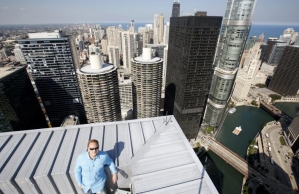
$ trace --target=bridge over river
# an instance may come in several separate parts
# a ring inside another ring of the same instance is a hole
[[[205,150],[210,150],[216,154],[233,167],[241,173],[247,178],[249,178],[256,179],[260,184],[264,184],[268,190],[272,193],[282,194],[283,193],[289,193],[287,194],[295,193],[292,189],[283,184],[282,184],[272,177],[268,177],[264,174],[256,170],[252,165],[248,164],[248,162],[225,146],[220,143],[214,139],[210,137],[206,136],[201,136],[201,141],[202,145],[207,149]]]

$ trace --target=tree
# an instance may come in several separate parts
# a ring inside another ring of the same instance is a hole
[[[258,105],[256,100],[252,100],[251,104],[255,106],[259,106]]]
[[[281,98],[281,96],[276,94],[270,94],[269,97],[271,97],[272,101],[271,99],[272,104],[275,100],[280,100]]]

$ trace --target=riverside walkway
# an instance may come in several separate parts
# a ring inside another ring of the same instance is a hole
[[[259,184],[264,184],[268,190],[272,193],[278,193],[276,194],[287,193],[294,193],[294,191],[290,188],[283,184],[282,184],[273,178],[266,175],[258,171],[252,166],[248,164],[248,162],[238,155],[214,139],[210,137],[205,136],[201,136],[201,141],[203,146],[205,146],[206,150],[210,150],[216,154],[246,177],[247,178],[249,178],[256,179]]]

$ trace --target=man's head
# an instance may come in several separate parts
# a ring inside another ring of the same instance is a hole
[[[89,141],[87,145],[87,147],[90,158],[94,159],[98,153],[99,149],[99,144],[97,140],[93,139]]]

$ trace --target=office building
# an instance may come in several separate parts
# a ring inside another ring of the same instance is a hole
[[[255,79],[258,72],[261,61],[259,60],[261,53],[260,44],[258,41],[249,51],[245,59],[243,67],[239,69],[236,79],[235,84],[232,95],[232,99],[233,99],[239,102],[244,101],[246,100],[251,86],[255,83]]]
[[[286,47],[280,60],[274,74],[269,86],[269,90],[270,89],[284,96],[294,96],[298,93],[299,87],[299,46],[293,45],[295,46],[286,46]]]
[[[173,114],[184,132],[187,138],[194,138],[197,136],[202,119],[212,76],[213,68],[213,61],[215,53],[219,32],[221,25],[222,17],[214,16],[185,16],[183,17],[170,17],[170,23],[169,38],[167,62],[166,84],[165,99],[165,113],[169,114]]]
[[[173,3],[172,12],[172,17],[179,17],[180,15],[180,3],[179,2],[175,2]]]
[[[123,57],[123,66],[125,69],[126,73],[130,74],[131,72],[131,60],[134,56],[135,50],[134,52],[135,43],[134,38],[134,34],[130,32],[126,31],[122,31],[124,32],[121,32],[122,37],[122,41]]]
[[[82,93],[82,97],[84,105],[86,111],[87,123],[108,122],[117,121],[121,120],[121,114],[119,94],[118,80],[116,66],[111,64],[107,64],[103,63],[102,56],[98,54],[91,54],[90,57],[90,64],[86,64],[81,68],[77,70],[78,79],[80,88]]]
[[[16,61],[20,62],[22,64],[26,64],[26,60],[20,48],[20,45],[18,44],[16,44],[15,47],[14,51],[13,49]]]
[[[164,28],[164,17],[162,13],[159,17],[159,33],[158,40],[159,44],[162,44],[163,42]]]
[[[134,103],[134,118],[145,118],[156,117],[159,115],[160,107],[161,90],[162,84],[163,61],[161,58],[152,56],[150,48],[143,48],[143,52],[142,56],[136,57],[132,59],[132,69],[133,95],[133,99],[136,99]]]
[[[26,66],[18,66],[14,67],[8,66],[10,67],[0,67],[0,132],[15,131],[32,129],[43,128],[48,128],[47,123],[45,119],[44,113],[43,113],[26,70]]]
[[[204,119],[206,123],[213,126],[217,128],[221,121],[230,97],[238,68],[248,35],[250,30],[252,17],[256,2],[256,0],[228,0],[227,6],[222,26],[216,55],[214,63],[214,73],[210,90],[209,95],[208,103],[206,109]]]
[[[78,116],[81,124],[86,123],[86,118],[79,87],[78,88],[78,83],[75,69],[79,67],[79,62],[76,53],[76,47],[72,36],[67,36],[61,31],[56,30],[55,32],[49,33],[45,32],[41,33],[28,33],[29,39],[19,40],[20,46],[27,61],[30,73],[36,85],[47,114],[53,127],[57,127],[61,125],[65,117],[71,114]]]

